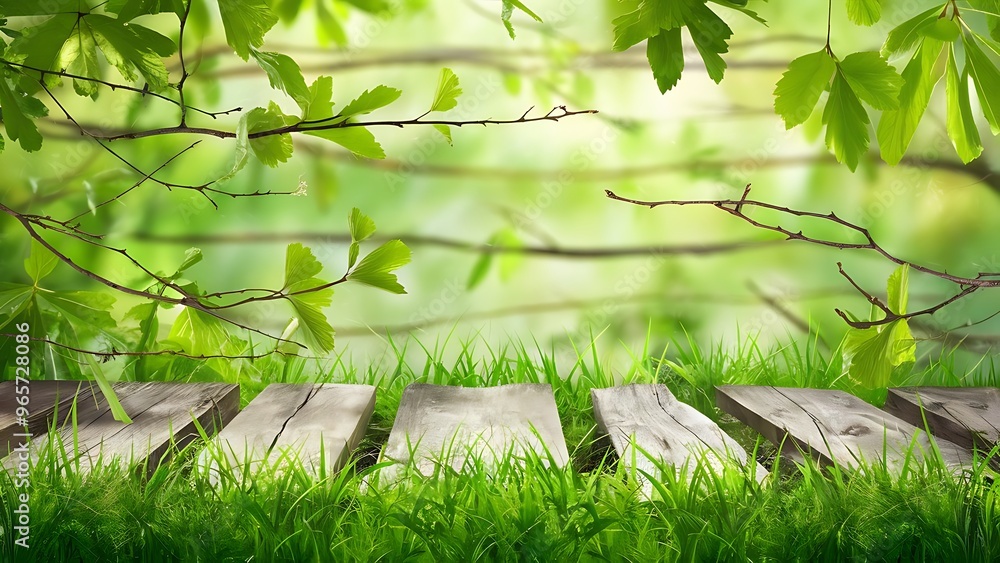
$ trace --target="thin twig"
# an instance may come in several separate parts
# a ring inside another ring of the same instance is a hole
[[[662,206],[710,206],[726,212],[757,228],[781,234],[788,240],[798,240],[817,245],[840,249],[872,250],[895,264],[908,266],[913,270],[958,284],[961,289],[959,293],[931,307],[905,314],[894,313],[880,300],[854,282],[838,263],[841,274],[871,303],[879,308],[886,314],[885,318],[872,321],[856,321],[851,319],[840,309],[835,310],[853,328],[864,329],[887,324],[897,320],[932,314],[944,307],[982,288],[1000,287],[1000,279],[990,279],[995,273],[980,272],[975,278],[958,276],[914,263],[891,254],[876,242],[869,230],[839,217],[834,213],[821,213],[799,210],[750,199],[680,200],[646,201],[622,197],[609,190],[605,190],[608,198],[653,209]],[[856,243],[810,237],[800,231],[793,231],[776,224],[767,223],[752,218],[743,211],[743,207],[757,207],[796,217],[812,218],[842,226],[862,236],[866,242]]]

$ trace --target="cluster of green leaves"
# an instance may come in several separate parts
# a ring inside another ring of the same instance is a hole
[[[338,112],[334,112],[332,76],[320,76],[308,87],[297,63],[287,55],[250,49],[250,54],[265,72],[272,87],[287,94],[301,109],[300,116],[286,115],[274,101],[267,108],[259,107],[244,113],[236,127],[237,145],[234,167],[219,180],[227,180],[239,172],[246,164],[251,151],[262,164],[274,167],[290,158],[294,151],[290,132],[255,137],[255,133],[293,128],[300,133],[328,140],[340,145],[360,157],[382,159],[387,155],[368,128],[360,126],[345,126],[357,118],[389,105],[396,101],[402,94],[400,90],[382,85],[366,90],[348,103]],[[461,92],[458,78],[449,68],[442,69],[438,87],[428,113],[453,109]],[[450,129],[445,125],[433,126],[451,142]]]
[[[986,53],[1000,54],[1000,43],[996,42],[1000,20],[1000,3],[995,0],[974,0],[970,12],[985,15],[990,37],[976,31],[953,2],[929,9],[906,21],[890,31],[880,52],[852,53],[840,61],[828,47],[793,60],[777,84],[775,91],[775,109],[789,128],[802,124],[809,118],[824,92],[829,92],[821,120],[826,127],[825,143],[838,159],[853,171],[869,148],[871,119],[863,104],[882,112],[876,131],[881,157],[888,163],[897,165],[907,151],[941,76],[946,75],[946,100],[947,132],[960,159],[967,163],[981,155],[982,147],[970,100],[969,78],[975,86],[983,114],[994,135],[1000,132],[1000,102],[995,95],[1000,89],[1000,71]],[[856,23],[869,25],[879,20],[880,10],[877,0],[850,0],[847,12]],[[913,52],[900,75],[888,63],[888,58]],[[956,55],[960,45],[964,59],[960,69]]]
[[[123,378],[138,380],[171,380],[181,373],[185,379],[208,380],[235,380],[241,366],[223,357],[260,353],[251,340],[238,337],[238,330],[218,317],[194,307],[180,307],[165,338],[160,338],[160,318],[164,310],[178,308],[173,303],[152,299],[129,308],[119,324],[111,315],[117,298],[109,291],[55,291],[40,285],[60,261],[48,248],[34,241],[23,267],[31,283],[0,283],[0,330],[18,321],[29,323],[31,335],[65,345],[43,345],[43,363],[31,377],[71,379],[93,375],[110,399],[114,395],[93,355],[76,350],[96,350],[112,354],[118,351],[136,353],[123,368]],[[275,292],[291,306],[293,317],[282,339],[304,344],[313,354],[322,354],[334,349],[334,331],[322,309],[331,305],[334,284],[353,281],[397,294],[405,293],[394,272],[410,261],[410,250],[399,240],[389,240],[361,258],[360,245],[375,233],[375,223],[355,207],[348,218],[352,237],[346,274],[335,283],[320,277],[323,267],[309,248],[295,242],[286,248],[283,286]],[[173,273],[157,272],[158,280],[144,290],[149,294],[175,296],[173,285],[207,305],[218,304],[184,274],[203,259],[202,251],[191,247]],[[14,340],[7,338],[0,340],[0,374],[8,371],[16,355],[9,349]],[[170,353],[177,352],[192,356],[213,356],[207,363]]]
[[[32,240],[31,250],[24,262],[24,270],[31,283],[16,283],[0,282],[0,331],[18,319],[28,324],[30,333],[34,335],[43,335],[50,340],[56,340],[70,347],[78,349],[88,341],[99,338],[114,347],[121,347],[125,345],[117,330],[117,324],[109,312],[117,299],[108,292],[80,291],[59,291],[45,288],[41,282],[52,273],[60,259],[37,241]],[[129,420],[117,400],[105,375],[92,356],[79,354],[70,348],[45,346],[41,365],[33,364],[24,367],[29,378],[52,377],[56,374],[70,375],[79,373],[81,365],[89,364],[95,380],[108,398],[109,405],[120,420]],[[13,338],[0,343],[0,373],[5,373],[14,365]],[[32,369],[39,370],[31,374]]]
[[[0,31],[13,40],[0,43],[0,105],[7,134],[27,151],[39,150],[43,141],[33,120],[47,114],[47,106],[37,97],[42,88],[57,88],[65,77],[72,77],[75,93],[97,99],[105,72],[99,54],[128,84],[141,82],[144,90],[178,98],[177,84],[172,84],[165,60],[179,49],[176,41],[136,21],[137,17],[171,13],[185,25],[205,28],[209,19],[207,3],[201,0],[112,0],[101,3],[73,0],[56,0],[46,3],[0,0]],[[287,161],[293,151],[290,134],[273,134],[274,130],[313,125],[317,130],[304,133],[336,142],[361,157],[382,158],[386,155],[367,128],[337,126],[396,101],[402,92],[382,85],[367,90],[334,114],[332,78],[320,77],[311,85],[307,85],[296,62],[285,54],[260,51],[266,33],[282,18],[292,22],[303,6],[302,0],[262,0],[216,0],[228,43],[237,55],[248,62],[251,58],[265,71],[272,87],[289,95],[302,110],[299,116],[286,115],[275,102],[243,113],[237,127],[237,159],[227,179],[243,168],[251,151],[262,163],[272,166]],[[326,0],[314,1],[321,25],[337,43],[346,42],[335,5],[328,7]],[[439,92],[432,110],[443,111],[454,106],[453,99],[458,94],[457,79],[452,73],[450,88]],[[345,0],[349,4],[368,13],[382,13],[390,8],[386,0]],[[17,30],[7,27],[7,17],[43,18],[41,22]],[[513,5],[529,12],[519,1]],[[0,150],[5,141],[0,135]]]
[[[851,328],[846,335],[843,346],[845,362],[849,364],[848,373],[856,381],[869,388],[883,388],[887,386],[895,370],[908,371],[916,361],[915,341],[905,318],[899,318],[888,323],[864,329]],[[887,283],[887,305],[890,311],[896,315],[905,315],[908,303],[908,282],[909,266],[904,264],[895,270],[890,276]],[[873,309],[871,319],[875,320],[876,313]]]
[[[684,67],[681,29],[686,28],[705,65],[709,77],[718,84],[722,80],[727,66],[720,54],[728,52],[728,41],[732,35],[732,30],[717,14],[708,7],[709,2],[739,11],[763,23],[755,12],[747,8],[748,0],[640,0],[631,2],[634,9],[614,20],[614,49],[619,52],[647,40],[647,57],[659,89],[663,93],[673,88],[680,78]]]

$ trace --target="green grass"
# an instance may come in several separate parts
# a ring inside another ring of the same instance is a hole
[[[917,560],[984,561],[1000,559],[1000,486],[983,460],[963,477],[955,479],[938,462],[915,466],[898,476],[875,464],[850,473],[834,468],[789,465],[761,485],[736,466],[717,472],[703,462],[679,477],[670,469],[651,476],[651,498],[608,452],[606,443],[596,439],[589,389],[627,382],[665,382],[679,398],[727,425],[744,447],[764,458],[767,448],[754,433],[727,420],[715,409],[712,387],[725,382],[856,389],[843,376],[838,354],[819,351],[814,340],[764,349],[751,337],[730,350],[718,346],[705,351],[688,339],[673,341],[666,351],[638,350],[630,367],[611,374],[592,343],[576,349],[565,365],[556,349],[513,343],[496,349],[471,341],[445,361],[444,346],[426,347],[414,339],[391,344],[386,357],[358,369],[344,355],[334,359],[319,380],[366,383],[380,387],[370,433],[344,472],[311,477],[293,463],[265,466],[253,473],[220,465],[215,482],[197,459],[202,444],[196,442],[143,480],[118,463],[82,475],[57,446],[45,452],[32,473],[32,550],[14,550],[9,533],[0,538],[1,561],[578,561]],[[565,469],[550,469],[537,457],[486,471],[470,459],[471,471],[456,472],[443,463],[431,477],[408,473],[394,486],[378,482],[374,455],[391,427],[404,387],[413,382],[476,386],[538,381],[552,385],[573,463]],[[985,363],[972,374],[958,373],[945,355],[904,377],[912,384],[996,384],[995,370]],[[311,365],[297,361],[260,364],[261,382],[242,381],[245,403],[270,380],[307,381]],[[15,488],[12,478],[0,471],[0,527],[10,531]],[[878,390],[865,397],[878,402]]]

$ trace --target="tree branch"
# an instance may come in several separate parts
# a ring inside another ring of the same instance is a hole
[[[292,125],[251,133],[247,137],[253,139],[285,134],[302,133],[344,128],[390,126],[399,128],[421,125],[444,125],[457,127],[519,124],[546,121],[558,121],[564,118],[587,114],[597,114],[598,110],[569,110],[564,106],[557,106],[542,116],[527,117],[527,112],[519,118],[502,120],[494,119],[466,120],[428,120],[421,117],[405,120],[361,121],[349,121],[327,124],[319,124],[302,121]],[[188,134],[211,136],[219,138],[236,138],[236,133],[232,131],[200,127],[191,127],[182,125],[138,131],[132,131],[113,134],[103,134],[84,131],[86,135],[99,140],[111,141],[127,139],[131,140],[161,135]],[[339,119],[339,115],[329,119]]]
[[[959,293],[935,305],[916,312],[899,315],[892,313],[885,304],[854,282],[838,263],[841,274],[871,303],[885,312],[887,317],[874,321],[852,321],[839,308],[835,311],[852,327],[862,329],[888,324],[896,320],[932,314],[938,310],[982,288],[1000,287],[1000,279],[988,279],[998,274],[981,272],[974,278],[957,276],[908,261],[891,254],[876,242],[867,229],[838,217],[835,213],[821,213],[799,210],[764,202],[746,199],[748,189],[740,199],[646,201],[622,197],[607,189],[605,194],[611,199],[654,209],[661,206],[710,206],[724,211],[757,228],[781,234],[787,240],[798,240],[817,245],[840,249],[857,249],[874,251],[889,261],[899,265],[908,265],[913,270],[957,284],[962,289]],[[811,218],[841,226],[863,237],[866,242],[854,243],[806,236],[801,230],[793,231],[782,226],[753,219],[743,211],[743,207],[754,207],[766,209],[790,216]]]

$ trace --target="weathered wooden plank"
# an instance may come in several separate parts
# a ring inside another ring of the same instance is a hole
[[[55,414],[62,418],[68,413],[75,397],[81,404],[91,397],[96,384],[90,381],[37,380],[29,382],[27,386],[28,408],[28,432],[32,437],[37,438],[48,430]],[[24,434],[24,427],[19,425],[16,411],[22,385],[11,381],[0,382],[0,459],[4,458],[23,440],[19,436],[15,441],[15,434]]]
[[[677,400],[663,384],[634,384],[629,385],[591,390],[595,418],[601,431],[608,435],[619,457],[620,462],[655,476],[655,466],[651,458],[660,460],[675,467],[679,475],[686,467],[689,471],[703,461],[720,471],[728,459],[743,467],[748,463],[754,463],[757,482],[763,481],[768,472],[713,421],[691,406]],[[634,451],[633,444],[641,450]]]
[[[296,456],[288,458],[298,462],[311,471],[318,472],[321,446],[325,457],[326,472],[333,473],[340,469],[363,438],[375,406],[376,388],[368,385],[322,384],[272,384],[265,388],[217,437],[217,442],[229,458],[234,469],[246,462],[256,467],[267,458],[272,462],[285,452]]]
[[[401,463],[410,463],[413,447],[413,462],[418,471],[426,475],[432,471],[436,461],[447,459],[453,468],[460,470],[470,452],[487,466],[495,465],[498,457],[512,455],[523,456],[525,451],[534,451],[546,460],[545,446],[557,465],[563,467],[570,461],[551,386],[546,384],[515,384],[484,388],[470,388],[424,384],[411,384],[404,392],[396,418],[383,452],[383,458]],[[534,426],[537,436],[531,431]]]
[[[69,424],[61,424],[59,436],[68,453],[79,459],[81,470],[87,471],[101,458],[107,461],[116,458],[136,464],[148,463],[148,470],[152,471],[168,455],[171,444],[182,447],[198,436],[194,418],[210,433],[214,433],[234,416],[239,406],[239,389],[237,385],[217,383],[172,383],[164,382],[148,383],[120,382],[113,386],[123,408],[134,422],[127,425],[114,419],[102,394],[94,394],[96,400],[78,401],[76,430]],[[47,434],[32,444],[31,455],[35,457],[52,437]],[[74,439],[78,445],[74,451]]]
[[[918,427],[924,427],[924,419],[933,434],[970,450],[974,447],[988,451],[1000,443],[1000,389],[993,387],[967,388],[940,387],[889,388],[885,409],[896,416]]]
[[[776,444],[780,444],[786,436],[801,448],[825,464],[837,463],[847,467],[856,467],[861,460],[873,463],[883,458],[890,469],[900,469],[912,444],[912,456],[918,460],[932,450],[929,439],[924,431],[843,391],[759,386],[719,386],[716,393],[717,405],[752,427]],[[935,439],[945,465],[956,471],[970,464],[971,457],[968,452],[947,440]]]

